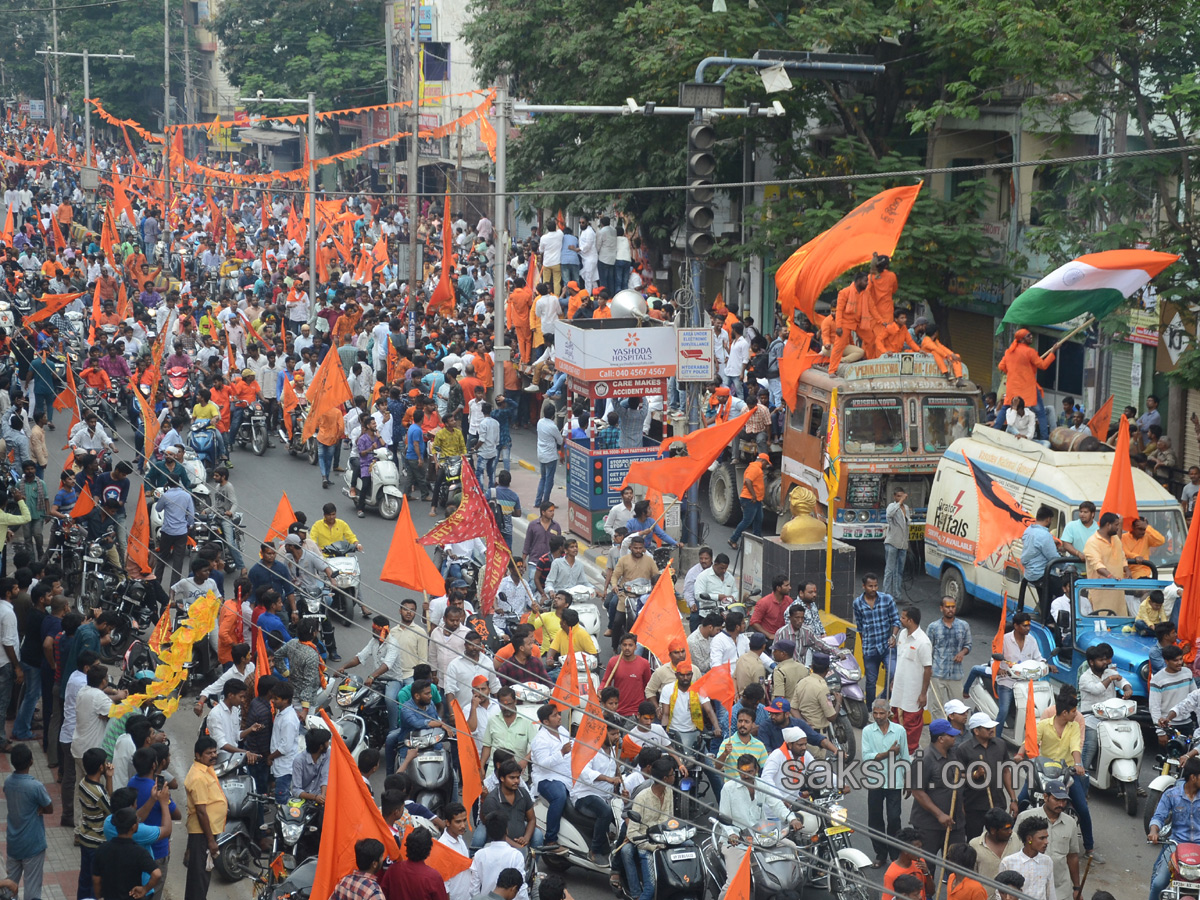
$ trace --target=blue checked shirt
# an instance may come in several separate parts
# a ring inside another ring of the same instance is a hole
[[[899,629],[900,623],[897,607],[892,596],[879,590],[873,609],[867,603],[861,593],[853,602],[853,610],[855,623],[862,642],[863,653],[885,654],[889,651],[888,641],[894,629]]]
[[[961,680],[963,676],[963,663],[955,661],[954,657],[963,649],[970,650],[972,646],[972,639],[969,626],[961,619],[956,618],[952,626],[948,628],[940,617],[928,627],[927,634],[932,644],[932,677],[950,680]]]
[[[606,426],[596,431],[595,444],[595,449],[618,449],[620,445],[620,428],[615,426]]]

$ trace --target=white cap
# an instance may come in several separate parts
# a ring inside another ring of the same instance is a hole
[[[971,716],[968,722],[968,730],[973,730],[977,728],[995,728],[999,723],[983,712],[977,712]]]
[[[782,729],[782,738],[785,743],[793,743],[800,740],[804,737],[804,733],[802,729],[798,727],[792,726]]]
[[[956,698],[945,703],[943,709],[947,715],[954,714],[965,714],[971,709],[963,702]]]

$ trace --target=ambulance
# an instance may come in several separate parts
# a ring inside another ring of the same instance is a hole
[[[1023,571],[1020,562],[1022,543],[1019,538],[979,564],[975,560],[978,531],[978,494],[966,457],[1006,489],[1031,517],[1044,504],[1055,511],[1049,531],[1058,538],[1067,524],[1078,516],[1078,506],[1086,499],[1101,507],[1115,458],[1112,449],[1104,445],[1096,452],[1070,452],[1056,450],[981,423],[948,447],[938,465],[930,491],[925,530],[926,573],[940,581],[941,596],[955,598],[960,614],[969,611],[977,602],[999,607],[1005,594],[1017,598]],[[1152,550],[1150,557],[1160,579],[1171,580],[1187,534],[1181,503],[1147,473],[1134,469],[1132,475],[1139,513],[1165,538],[1164,544]],[[1082,560],[1076,566],[1083,575]]]

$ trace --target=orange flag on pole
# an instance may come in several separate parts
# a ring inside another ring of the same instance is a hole
[[[448,185],[445,195],[442,222],[443,249],[439,279],[427,305],[427,312],[432,313],[442,308],[452,312],[455,305],[455,291],[451,273],[455,264],[453,249],[450,194]]]
[[[56,157],[58,153],[58,144],[55,129],[51,128],[47,131],[47,135],[42,147],[44,156],[51,158]]]
[[[328,898],[344,876],[355,870],[355,845],[359,840],[373,838],[381,842],[389,859],[394,861],[401,856],[391,830],[385,821],[343,740],[326,713],[322,710],[321,715],[332,738],[329,754],[327,782],[327,796],[337,800],[324,806],[324,819],[321,832],[317,866],[312,891],[314,897]]]
[[[798,387],[802,374],[822,358],[820,352],[812,350],[808,342],[798,347],[799,355],[790,354],[786,347],[784,354],[778,361],[782,395],[789,411],[794,410],[798,394]],[[789,344],[788,347],[797,346]]]
[[[678,608],[669,564],[660,575],[646,603],[630,631],[638,636],[639,643],[646,647],[660,661],[669,659],[668,647],[672,641],[678,639],[687,645],[687,637]]]
[[[751,857],[752,847],[748,846],[739,864],[727,894],[725,900],[751,900]]]
[[[266,649],[264,633],[261,628],[255,628],[254,646],[255,652],[255,695],[261,695],[258,686],[261,678],[272,673],[271,656]]]
[[[1022,537],[1024,531],[1034,520],[1007,491],[1002,485],[995,481],[974,462],[965,456],[975,482],[978,505],[979,535],[975,550],[976,562],[983,562],[1004,546]]]
[[[54,409],[62,411],[69,409],[77,409],[78,404],[76,384],[70,356],[66,356],[66,386],[55,398],[53,404]]]
[[[680,438],[672,438],[664,442],[668,446],[678,441],[687,447],[688,456],[650,461],[638,461],[631,464],[622,485],[638,484],[655,488],[662,493],[681,497],[693,483],[700,479],[720,454],[743,428],[752,412],[748,411],[728,422],[700,429]],[[661,452],[666,452],[667,447],[662,447]]]
[[[794,252],[776,272],[775,281],[785,320],[791,323],[794,311],[798,306],[812,320],[817,297],[833,280],[852,267],[870,262],[874,251],[888,256],[893,253],[909,214],[923,183],[896,188],[881,192],[855,208],[838,223],[815,237]]]
[[[96,507],[92,493],[89,486],[84,486],[81,490],[74,506],[73,506],[70,514],[72,519],[79,519],[91,513]]]
[[[383,581],[415,591],[422,591],[432,596],[442,594],[445,586],[444,578],[425,550],[418,542],[418,535],[412,520],[407,496],[402,501],[391,541],[379,578]]]
[[[693,682],[692,690],[721,701],[727,714],[732,718],[732,710],[737,697],[736,685],[732,676],[732,663],[727,663],[711,669],[700,678]]]
[[[1200,595],[1200,531],[1200,527],[1197,527],[1199,503],[1193,513],[1179,562],[1175,570],[1174,579],[1183,589],[1179,599],[1178,636],[1179,641],[1184,644],[1186,659],[1190,662],[1194,659],[1196,652],[1196,641],[1200,634]]]
[[[264,541],[268,542],[277,538],[283,540],[286,536],[289,528],[295,521],[295,514],[286,493],[283,491],[274,516]]]
[[[606,738],[607,726],[604,717],[604,710],[600,704],[590,675],[585,686],[587,695],[584,718],[579,723],[572,748],[571,768],[573,781],[577,781],[582,771],[601,749]]]
[[[1126,416],[1122,414],[1118,426],[1118,431],[1112,467],[1100,515],[1111,512],[1121,516],[1123,529],[1128,532],[1132,523],[1138,516],[1136,496],[1134,491],[1130,450],[1129,424]]]
[[[150,401],[144,396],[137,383],[136,378],[130,378],[130,388],[139,405],[142,418],[143,430],[143,454],[147,460],[151,458],[160,429],[160,424],[158,419],[154,414]]]
[[[129,531],[126,553],[126,559],[136,563],[141,575],[149,575],[152,571],[149,554],[150,546],[150,535],[148,508],[146,502],[144,481],[139,485],[139,496],[132,525]]]
[[[45,305],[42,309],[24,319],[24,325],[30,325],[48,318],[76,299],[82,296],[83,292],[62,294],[43,294],[38,300]]]
[[[342,367],[339,354],[335,352],[328,352],[314,376],[311,384],[306,391],[306,396],[312,398],[310,411],[306,418],[301,440],[306,441],[316,433],[318,423],[325,412],[351,401],[353,397]]]
[[[291,438],[293,433],[292,411],[300,405],[300,400],[294,389],[291,379],[285,377],[283,383],[281,407],[283,415],[283,422],[289,438]]]
[[[483,779],[479,752],[472,735],[467,726],[468,719],[454,695],[450,693],[449,700],[456,728],[458,758],[462,777],[461,791],[463,804],[466,808],[469,816],[475,802],[481,797],[483,790]]]
[[[568,634],[567,652],[564,658],[551,696],[550,703],[558,707],[561,711],[566,712],[577,707],[579,703],[578,668],[574,651],[574,637],[572,632]]]
[[[12,205],[8,204],[3,231],[0,235],[0,239],[2,239],[6,246],[11,247],[14,239],[14,226]]]
[[[1033,682],[1026,682],[1026,688],[1027,692],[1024,727],[1024,738],[1023,749],[1026,758],[1031,760],[1039,756],[1039,744],[1037,732],[1037,716],[1033,686]]]
[[[1114,398],[1111,394],[1109,397],[1087,424],[1090,431],[1095,438],[1103,443],[1106,439],[1111,422]]]
[[[1003,595],[1000,611],[998,627],[991,644],[991,652],[993,656],[1002,655],[1007,621],[1007,591]],[[1000,663],[994,658],[991,662],[991,676],[994,691]]]
[[[55,250],[60,252],[66,248],[67,243],[60,227],[58,220],[55,216],[51,216],[51,229],[53,236],[55,246]]]

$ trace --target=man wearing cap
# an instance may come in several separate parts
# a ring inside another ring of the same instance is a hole
[[[1004,741],[996,737],[996,721],[983,712],[976,712],[967,721],[968,733],[956,743],[951,752],[951,758],[960,761],[968,777],[960,793],[959,804],[964,808],[966,832],[971,837],[981,834],[984,829],[984,815],[993,807],[1007,808],[1011,815],[1017,816],[1018,811],[1016,790],[1013,785],[1011,767],[1001,765],[1011,757]],[[983,775],[983,770],[987,770],[986,781]]]
[[[949,833],[949,845],[966,842],[965,819],[961,797],[956,803],[952,798],[959,787],[957,781],[960,771],[957,766],[952,766],[951,751],[960,732],[944,719],[934,719],[929,726],[931,741],[924,757],[924,765],[913,770],[921,780],[911,785],[914,802],[910,814],[910,824],[921,832],[923,845],[930,854],[944,846],[947,833]]]
[[[945,716],[952,726],[960,731],[965,731],[970,713],[970,707],[961,700],[956,698],[945,703],[944,708]]]
[[[327,610],[331,608],[332,593],[328,586],[333,582],[335,572],[327,563],[324,557],[306,549],[302,538],[297,534],[287,534],[283,545],[292,582],[298,591],[305,595],[306,600],[315,600]],[[331,617],[325,614],[322,618],[321,631],[322,640],[332,661],[341,661],[337,652],[335,631]]]
[[[693,672],[691,664],[685,660],[675,667],[675,683],[664,686],[659,694],[659,720],[675,732],[684,748],[690,751],[699,746],[706,719],[713,731],[720,733],[721,728],[708,696],[692,689]]]
[[[797,726],[790,726],[782,730],[782,744],[769,753],[762,772],[762,781],[780,796],[787,798],[787,802],[793,803],[799,799],[804,788],[795,781],[795,775],[788,763],[797,762],[806,770],[816,759],[808,747],[809,742],[808,737],[803,729]]]
[[[1020,328],[1015,333],[1013,342],[1006,351],[997,368],[1007,376],[1005,397],[996,417],[996,426],[1002,430],[1007,426],[1007,411],[1017,397],[1022,397],[1027,408],[1033,411],[1038,421],[1041,439],[1049,440],[1049,421],[1041,390],[1037,384],[1037,372],[1048,368],[1054,362],[1056,352],[1062,344],[1061,340],[1053,345],[1045,356],[1039,355],[1034,346],[1034,336],[1027,328]]]
[[[799,727],[810,742],[830,752],[836,752],[836,747],[829,739],[818,733],[804,720],[793,716],[792,704],[786,698],[776,698],[766,709],[767,719],[765,723],[760,723],[757,735],[769,752],[783,745],[783,732],[790,727]]]
[[[837,715],[837,710],[830,698],[830,693],[826,678],[830,665],[830,657],[825,654],[814,654],[811,661],[811,672],[798,682],[790,698],[793,710],[816,731],[823,732]]]
[[[447,696],[454,695],[458,701],[465,714],[471,702],[475,678],[483,677],[493,693],[499,690],[500,685],[492,659],[483,653],[483,637],[473,629],[469,629],[465,632],[463,655],[452,660],[446,668],[445,676],[440,685]]]
[[[741,521],[729,539],[729,545],[735,551],[738,547],[738,540],[745,531],[750,530],[757,536],[762,536],[763,504],[765,496],[765,471],[770,468],[770,457],[765,453],[759,453],[755,460],[746,467],[743,476],[743,485],[740,494],[743,516]]]
[[[897,659],[891,700],[897,721],[901,722],[907,732],[910,753],[918,749],[924,725],[923,712],[927,705],[929,684],[932,676],[932,646],[926,633],[920,628],[921,611],[913,605],[900,612],[900,622],[902,629],[897,638]]]
[[[681,639],[677,637],[671,640],[668,646],[669,661],[659,666],[651,675],[645,689],[645,695],[647,699],[657,699],[664,687],[675,682],[676,674],[676,667],[688,657],[687,644]]]
[[[933,716],[939,718],[949,716],[944,704],[959,695],[963,678],[963,661],[973,645],[970,627],[956,616],[956,601],[950,597],[943,597],[940,605],[941,617],[932,623],[927,633],[932,649],[932,672],[929,690],[930,709]]]
[[[906,786],[906,780],[900,775],[901,765],[912,761],[907,746],[907,737],[902,728],[889,719],[890,710],[887,699],[879,698],[871,705],[872,720],[862,730],[862,758],[864,762],[873,760],[883,766],[878,786],[869,787],[867,794],[868,825],[877,834],[885,833],[894,838],[901,829],[901,807],[902,791]],[[872,843],[875,854],[874,868],[881,868],[899,856],[899,848],[872,835]]]
[[[790,697],[801,680],[807,676],[809,672],[808,668],[795,659],[795,643],[790,640],[784,639],[775,641],[772,646],[772,657],[775,663],[772,673],[772,695],[776,697]]]
[[[760,682],[766,680],[766,670],[761,657],[767,641],[766,637],[759,633],[752,633],[749,637],[747,650],[739,656],[733,668],[733,675],[739,696],[749,683]]]
[[[1078,897],[1081,878],[1079,860],[1083,853],[1083,843],[1077,819],[1066,812],[1068,791],[1060,779],[1051,779],[1045,785],[1044,800],[1041,808],[1031,807],[1017,815],[1014,825],[1014,831],[1018,832],[1022,823],[1031,818],[1042,817],[1049,822],[1049,843],[1044,852],[1053,862],[1053,895],[1049,900],[1071,900]],[[1020,839],[1014,835],[1010,840],[1006,855],[1014,855],[1021,851]]]

